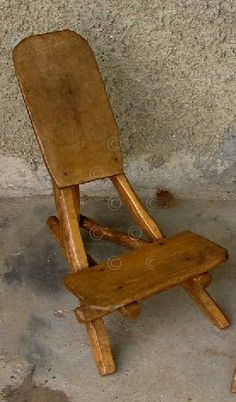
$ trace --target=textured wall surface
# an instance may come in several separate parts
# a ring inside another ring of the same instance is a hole
[[[131,181],[145,191],[162,187],[181,197],[236,198],[236,192],[236,4],[234,0],[208,0],[145,1],[123,0],[115,2],[107,1],[69,0],[49,1],[1,0],[0,7],[1,52],[0,63],[1,88],[0,109],[0,137],[1,143],[0,166],[0,187],[2,195],[27,194],[50,191],[49,179],[40,156],[15,78],[11,58],[11,51],[18,42],[28,35],[67,28],[77,31],[89,41],[96,55],[114,110],[119,125],[126,169]],[[91,185],[86,188],[91,193],[97,190]]]

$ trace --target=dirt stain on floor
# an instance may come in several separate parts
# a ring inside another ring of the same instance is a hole
[[[170,208],[175,206],[177,202],[173,194],[169,191],[165,189],[157,189],[156,194],[158,203],[161,207],[166,208]]]
[[[67,265],[55,244],[45,237],[45,232],[43,229],[27,243],[25,244],[21,253],[7,255],[4,263],[5,267],[5,271],[3,275],[3,281],[9,286],[15,286],[17,287],[25,285],[35,292],[35,294],[49,294],[54,296],[52,297],[60,297],[62,292],[64,292],[62,281],[63,276],[68,272]]]
[[[6,388],[2,390],[2,394],[7,402],[72,402],[68,398],[64,392],[60,391],[53,390],[49,388],[34,384],[32,379],[33,373],[29,374],[20,386],[15,388],[11,386],[7,386]]]

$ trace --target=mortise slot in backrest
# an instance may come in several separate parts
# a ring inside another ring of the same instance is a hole
[[[93,53],[87,42],[80,35],[67,30],[28,37],[19,43],[13,51],[13,59],[16,73],[29,114],[47,167],[56,184],[60,188],[87,182],[104,177],[109,177],[123,172],[122,159],[117,126],[113,114]]]

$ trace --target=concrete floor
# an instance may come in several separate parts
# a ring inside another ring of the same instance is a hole
[[[224,266],[216,268],[213,273],[214,280],[209,290],[232,321],[230,329],[220,331],[211,325],[182,289],[174,289],[158,295],[143,302],[143,312],[139,319],[130,322],[117,313],[105,319],[118,370],[113,376],[99,377],[92,359],[85,328],[77,323],[72,310],[77,305],[76,299],[63,288],[61,279],[67,270],[67,265],[56,243],[50,236],[45,225],[46,218],[53,213],[52,197],[29,197],[18,199],[1,199],[0,204],[1,252],[1,298],[0,377],[1,401],[59,402],[98,401],[109,402],[113,400],[123,401],[204,402],[226,402],[236,400],[236,395],[230,394],[230,383],[236,360],[236,311],[235,304],[236,272],[235,268],[236,254],[236,203],[229,201],[188,201],[169,204],[169,208],[164,208],[154,200],[144,200],[166,234],[171,235],[183,229],[191,229],[229,248],[231,258]],[[88,199],[83,206],[83,212],[120,229],[127,229],[134,225],[122,206],[114,199],[109,201]],[[94,242],[87,236],[85,240],[90,253],[99,261],[122,250],[107,243]]]

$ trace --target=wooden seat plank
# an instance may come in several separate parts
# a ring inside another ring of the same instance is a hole
[[[139,301],[147,297],[165,290],[169,288],[174,287],[213,268],[228,259],[227,250],[203,237],[191,232],[183,232],[179,234],[144,246],[118,258],[116,264],[112,264],[110,260],[104,262],[91,269],[86,269],[80,272],[67,275],[64,279],[65,286],[75,295],[85,301],[91,308],[113,310],[130,303],[134,301]]]

